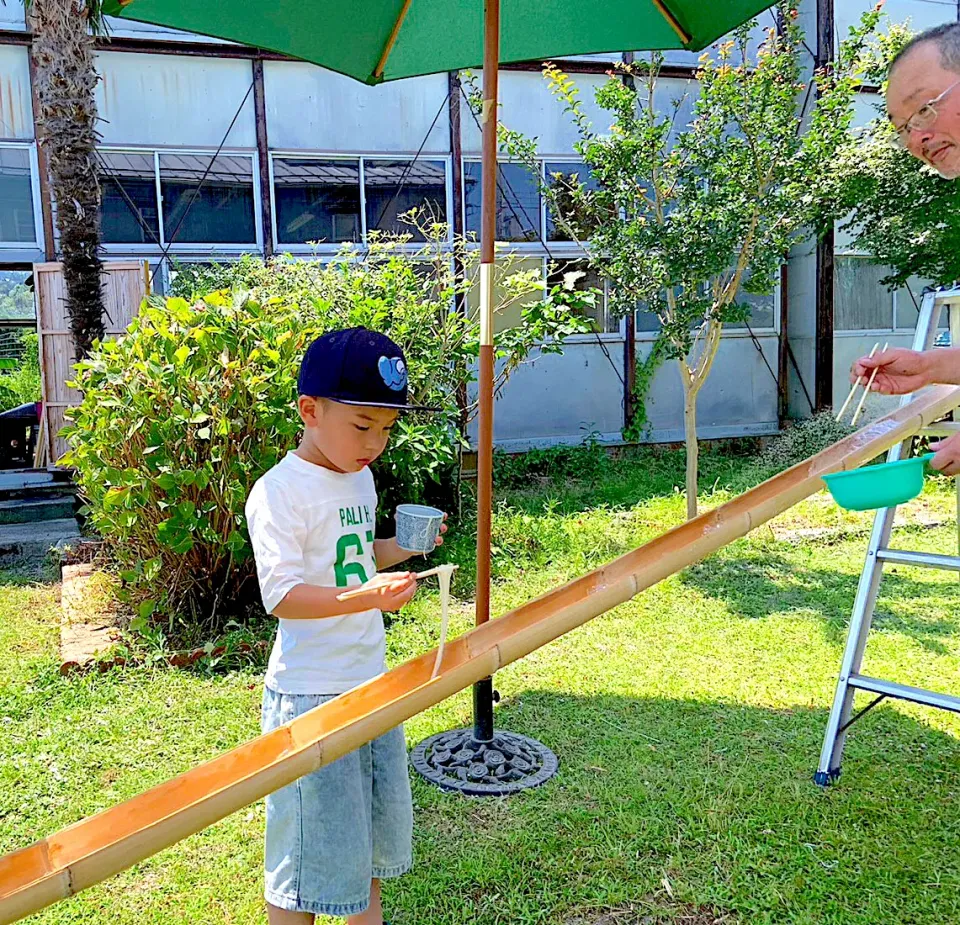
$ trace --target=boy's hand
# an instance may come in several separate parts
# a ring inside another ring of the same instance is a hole
[[[368,609],[379,609],[383,611],[397,611],[413,597],[417,589],[416,576],[411,572],[392,572],[378,574],[364,584],[338,596],[338,599],[347,599],[358,605],[362,604]]]
[[[436,539],[435,543],[435,547],[438,547],[442,545],[444,541],[443,534],[447,533],[448,527],[446,523],[447,518],[447,514],[444,514],[443,521],[441,525],[439,534]]]

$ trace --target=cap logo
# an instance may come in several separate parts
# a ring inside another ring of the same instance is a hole
[[[380,375],[387,387],[394,391],[402,391],[407,385],[408,377],[406,368],[403,359],[398,357],[392,358],[383,356],[379,359],[378,368]]]

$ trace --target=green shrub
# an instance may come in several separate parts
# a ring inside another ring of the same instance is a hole
[[[29,331],[20,335],[22,352],[15,368],[8,371],[0,371],[0,412],[30,402],[40,401],[41,397],[41,385],[39,359],[38,336],[36,332]]]
[[[307,343],[324,331],[362,324],[390,335],[409,357],[411,398],[416,402],[443,407],[443,414],[403,416],[375,472],[384,516],[401,500],[431,500],[455,483],[460,439],[458,423],[473,412],[456,404],[471,378],[478,349],[478,322],[451,309],[466,284],[453,278],[449,258],[430,245],[418,254],[404,253],[396,241],[384,241],[362,260],[349,251],[329,264],[280,258],[267,264],[255,257],[176,281],[196,302],[177,297],[148,300],[124,337],[99,346],[78,368],[77,385],[84,395],[66,433],[74,446],[70,455],[92,522],[124,569],[124,576],[143,622],[179,614],[188,631],[215,631],[257,599],[242,506],[254,481],[299,440],[300,422],[295,408],[297,371]],[[587,327],[577,311],[579,293],[557,290],[523,308],[522,323],[499,338],[500,384],[533,348],[559,352],[565,337]],[[512,296],[544,288],[537,273],[509,273],[503,289]]]

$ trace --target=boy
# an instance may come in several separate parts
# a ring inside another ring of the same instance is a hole
[[[360,327],[326,334],[311,343],[300,366],[298,409],[305,428],[300,445],[255,483],[245,507],[265,609],[280,620],[266,675],[261,724],[264,733],[385,671],[383,611],[399,610],[416,592],[416,578],[411,572],[376,574],[410,557],[393,539],[374,540],[377,497],[369,465],[382,454],[400,411],[407,410],[407,372],[402,351],[387,337]],[[352,925],[382,925],[379,879],[399,876],[411,867],[412,809],[404,734],[400,726],[350,754],[267,797],[265,891],[270,925],[313,923],[315,915],[345,916]],[[370,592],[341,603],[336,598],[345,588],[363,585]]]

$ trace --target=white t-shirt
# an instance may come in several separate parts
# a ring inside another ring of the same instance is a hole
[[[263,603],[270,614],[292,588],[302,583],[327,587],[356,587],[376,574],[374,539],[377,498],[372,475],[368,467],[357,473],[338,473],[311,463],[291,452],[256,482],[247,500],[246,511]],[[382,614],[375,610],[317,619],[280,619],[264,683],[274,691],[292,694],[336,694],[345,692],[385,671],[385,638]]]

